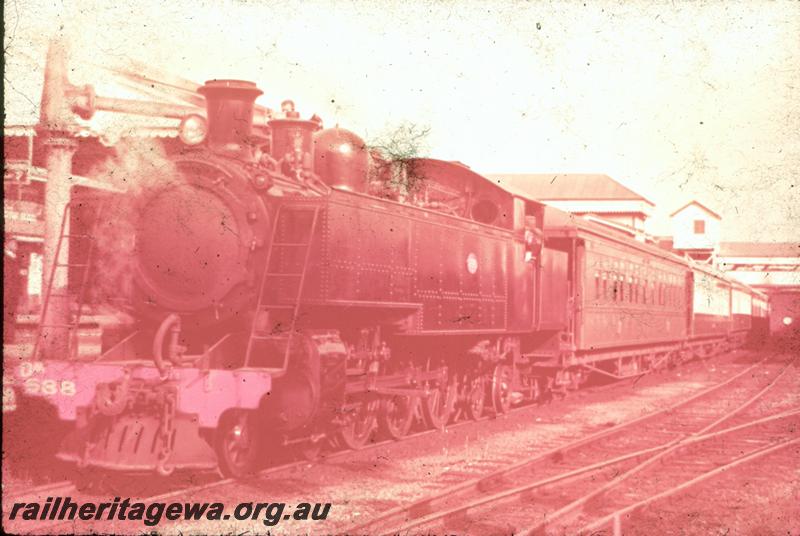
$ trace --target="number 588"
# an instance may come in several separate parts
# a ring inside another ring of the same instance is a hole
[[[74,381],[68,380],[63,380],[45,379],[41,380],[36,378],[30,378],[25,380],[24,387],[25,393],[31,395],[36,395],[53,396],[59,394],[66,396],[74,396],[76,392],[76,387]]]

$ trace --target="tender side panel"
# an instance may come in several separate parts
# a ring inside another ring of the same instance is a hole
[[[686,287],[685,268],[640,250],[600,238],[586,237],[584,250],[585,260],[583,273],[577,275],[582,278],[583,295],[576,297],[581,305],[582,323],[578,330],[577,345],[579,351],[590,351],[602,348],[681,340],[686,337]]]

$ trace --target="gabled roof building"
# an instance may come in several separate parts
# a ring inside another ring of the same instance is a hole
[[[592,215],[636,231],[643,231],[645,222],[652,214],[655,204],[651,201],[605,174],[564,174],[560,173],[538,174],[486,174],[486,176],[500,184],[525,192],[529,196],[556,208],[578,215]]]
[[[673,212],[670,216],[672,227],[672,248],[697,260],[708,260],[718,252],[721,228],[721,216],[711,209],[697,201],[691,201]]]

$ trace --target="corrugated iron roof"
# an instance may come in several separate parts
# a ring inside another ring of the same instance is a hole
[[[157,126],[133,126],[127,129],[122,133],[115,133],[117,137],[131,137],[154,138],[174,138],[178,136],[179,130],[177,126]],[[35,125],[5,125],[3,133],[4,137],[34,137],[38,135],[37,130]],[[87,128],[80,128],[70,133],[72,137],[79,138],[93,138],[104,139],[109,137],[109,134],[101,132],[95,129]]]
[[[718,257],[756,257],[760,258],[769,257],[800,257],[800,242],[777,242],[773,243],[769,242],[721,242],[719,248]]]
[[[487,177],[503,185],[508,184],[518,189],[525,191],[527,196],[541,200],[626,200],[643,201],[655,207],[655,204],[643,196],[628,188],[605,174],[565,174],[561,173],[539,174],[528,174],[507,173],[503,174],[486,174]]]

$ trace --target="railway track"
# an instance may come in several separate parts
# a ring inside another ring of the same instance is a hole
[[[761,369],[765,359],[723,382],[667,408],[547,451],[533,458],[500,469],[485,476],[442,489],[428,497],[393,509],[346,531],[352,534],[471,532],[518,533],[524,528],[527,534],[579,533],[586,527],[603,527],[607,521],[617,519],[632,504],[638,504],[695,478],[730,464],[738,464],[771,453],[772,449],[789,447],[790,443],[779,444],[774,438],[787,436],[786,427],[798,424],[800,408],[797,372],[790,361],[777,371]],[[662,484],[658,491],[645,486],[649,482]],[[509,501],[522,501],[523,507],[509,507]],[[668,477],[664,467],[677,468]]]
[[[73,480],[67,479],[64,480],[26,487],[14,492],[15,500],[32,497],[39,497],[48,493],[61,495],[80,492]],[[210,482],[198,486],[182,487],[162,494],[152,495],[152,499],[167,498],[187,491],[208,489],[236,482],[233,478],[213,477]],[[279,464],[259,471],[255,476],[262,477],[282,471],[302,466],[315,460],[304,459]],[[582,394],[602,392],[619,387],[620,383],[629,382],[636,383],[641,377],[637,377],[617,382],[581,389]],[[450,424],[446,427],[451,430],[479,422],[483,422],[497,418],[493,415],[485,415],[476,420],[465,419]],[[354,452],[353,450],[344,449],[328,451],[320,456],[320,460],[336,460]],[[366,452],[396,443],[392,438],[371,442],[357,452]],[[417,438],[440,432],[436,429],[427,429],[410,433],[402,439],[405,440]],[[511,413],[531,407],[530,404],[512,407]]]
[[[25,498],[42,500],[48,496],[72,496],[74,500],[91,500],[92,496],[108,497],[108,490],[89,493],[78,490],[72,482],[58,482],[30,488],[14,494],[14,502],[21,501]],[[211,480],[194,486],[182,486],[159,493],[137,496],[136,500],[147,502],[164,501],[171,498],[179,498],[183,499],[193,494],[212,490],[237,483],[234,479],[211,478]],[[255,478],[261,478],[308,465],[309,460],[301,460],[280,464],[260,471]],[[44,530],[49,533],[56,533],[60,531],[74,529],[74,522],[56,522],[37,526],[38,531]],[[353,450],[343,450],[330,453],[324,456],[324,461],[332,461],[353,454]],[[365,452],[396,443],[394,440],[383,440],[369,445],[358,452]],[[582,390],[582,393],[601,392],[614,387],[619,387],[619,383],[615,383]],[[431,429],[410,434],[406,439],[418,438],[439,432]],[[585,441],[590,441],[593,437],[605,435],[609,430],[604,431],[571,443],[573,445]],[[452,424],[447,428],[453,429],[469,425],[475,421],[465,421]],[[750,373],[763,363],[762,361],[744,371],[741,375]],[[129,496],[134,495],[126,491],[123,495]],[[490,416],[480,420],[487,420],[494,418]],[[113,493],[119,496],[119,491]],[[729,380],[720,385],[727,384]]]

